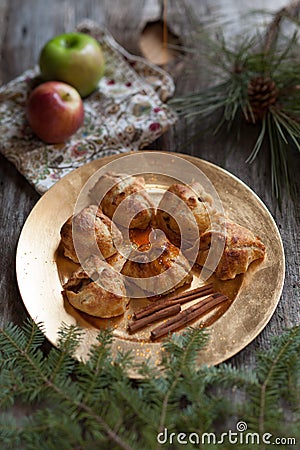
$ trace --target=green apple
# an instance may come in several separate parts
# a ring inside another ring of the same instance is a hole
[[[101,77],[103,76],[105,63],[104,56],[100,44],[92,37],[84,33],[74,32],[59,35],[47,42],[41,51],[39,61],[40,70],[44,81],[62,81],[71,85],[76,88],[82,97],[85,97],[95,90]]]

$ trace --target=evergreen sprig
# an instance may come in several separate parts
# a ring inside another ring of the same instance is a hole
[[[198,367],[197,354],[206,344],[209,338],[205,331],[190,327],[185,333],[173,335],[171,339],[165,342],[162,361],[158,367],[150,367],[147,362],[138,368],[129,354],[120,353],[113,360],[111,351],[112,335],[110,331],[99,332],[97,344],[91,348],[87,363],[73,359],[81,338],[81,330],[75,327],[63,328],[60,333],[58,348],[53,348],[45,355],[42,350],[44,339],[42,326],[29,321],[21,328],[11,324],[0,332],[0,406],[2,413],[0,417],[0,439],[1,449],[44,450],[53,449],[68,450],[99,449],[152,450],[162,448],[181,449],[182,445],[175,439],[182,431],[188,436],[197,433],[200,439],[204,433],[214,433],[218,436],[229,429],[234,429],[239,418],[247,423],[249,430],[258,433],[268,432],[275,436],[298,438],[299,425],[300,327],[294,327],[275,339],[270,349],[258,354],[256,370],[252,373],[223,364],[217,367]],[[204,440],[201,444],[186,443],[185,448],[224,449],[224,443],[211,444]],[[142,379],[132,380],[128,374],[131,369],[139,370]],[[157,441],[158,433],[164,433],[168,430],[168,442]],[[27,405],[30,404],[30,414],[15,413]],[[240,444],[238,448],[264,448],[251,442],[250,446]],[[296,447],[285,443],[275,447],[287,449]],[[234,392],[238,393],[236,401],[232,401]],[[170,445],[170,433],[175,433]],[[232,448],[230,442],[225,448]]]
[[[263,147],[269,148],[271,181],[272,193],[281,206],[283,191],[295,199],[295,176],[290,164],[290,155],[292,147],[300,152],[300,61],[298,49],[298,33],[287,39],[279,31],[279,26],[283,18],[294,19],[294,23],[299,26],[296,20],[287,13],[299,14],[300,2],[294,2],[293,8],[284,8],[275,16],[264,39],[258,32],[256,36],[236,37],[234,43],[226,40],[220,32],[214,41],[205,36],[205,56],[214,72],[211,79],[216,81],[209,87],[199,91],[176,97],[170,101],[180,116],[188,117],[211,118],[210,122],[215,123],[212,133],[216,134],[222,130],[236,130],[236,136],[240,134],[240,124],[243,122],[257,126],[258,130],[256,141],[246,162],[251,163],[258,157],[260,152]],[[195,41],[201,40],[202,32]]]

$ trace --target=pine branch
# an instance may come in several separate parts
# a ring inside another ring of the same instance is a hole
[[[272,193],[281,208],[284,190],[291,199],[295,201],[296,183],[294,172],[290,166],[289,154],[292,146],[300,151],[300,96],[299,81],[300,65],[299,54],[297,50],[299,33],[295,32],[283,45],[283,38],[280,33],[280,27],[283,20],[298,17],[300,12],[300,2],[297,1],[280,10],[274,17],[264,37],[257,36],[253,38],[244,37],[241,42],[234,46],[225,40],[221,33],[214,41],[206,37],[206,58],[213,68],[215,74],[218,73],[215,84],[198,92],[176,97],[169,102],[181,117],[207,119],[212,123],[212,134],[233,130],[239,135],[239,124],[241,120],[256,125],[258,130],[257,139],[246,161],[251,164],[258,157],[262,147],[269,148],[270,156],[270,174]]]
[[[277,41],[280,25],[284,18],[294,19],[299,16],[300,10],[300,0],[293,0],[286,6],[281,9],[275,14],[273,19],[268,28],[265,39],[265,53],[269,52],[276,41]]]

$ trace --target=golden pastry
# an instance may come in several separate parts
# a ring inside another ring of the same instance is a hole
[[[121,233],[113,222],[95,205],[90,205],[74,216],[71,216],[64,224],[61,229],[61,243],[64,251],[64,255],[78,264],[78,254],[82,260],[94,254],[98,247],[104,258],[108,258],[117,252],[116,246],[121,242],[122,238]],[[77,254],[74,247],[74,240],[77,252]]]
[[[139,247],[137,251],[133,251],[129,258],[125,263],[121,271],[122,274],[132,278],[132,283],[138,286],[144,291],[151,293],[166,293],[172,291],[176,288],[191,283],[192,279],[191,268],[186,258],[181,254],[180,250],[166,239],[152,243],[144,244]]]
[[[135,177],[124,174],[117,174],[110,172],[106,172],[97,182],[90,193],[93,202],[100,203],[103,212],[115,222],[126,228],[134,228],[143,229],[147,228],[151,220],[154,206],[149,195],[146,190],[144,177],[140,176]],[[119,206],[121,209],[120,214],[114,214]],[[105,194],[102,199],[103,192]]]
[[[200,245],[199,254],[197,259],[197,263],[203,266],[205,263],[211,244],[212,236],[214,234],[217,240],[220,240],[224,242],[224,250],[215,272],[216,275],[219,279],[224,280],[233,279],[237,275],[246,272],[249,266],[253,261],[264,258],[265,252],[265,247],[260,238],[255,236],[250,230],[227,219],[225,220],[225,233],[220,231],[208,230],[203,233],[200,238]]]
[[[90,315],[102,318],[108,318],[118,316],[124,313],[129,300],[126,295],[126,291],[122,276],[115,271],[107,262],[96,256],[93,256],[86,261],[84,266],[87,271],[80,267],[63,286],[65,296],[73,307]],[[92,278],[88,275],[92,273]]]
[[[172,184],[164,194],[158,206],[156,217],[158,227],[163,230],[168,238],[174,245],[179,246],[182,244],[182,240],[186,243],[193,243],[210,225],[210,221],[209,210],[212,206],[212,198],[204,192],[202,186],[198,183],[193,183],[189,186],[181,184]]]

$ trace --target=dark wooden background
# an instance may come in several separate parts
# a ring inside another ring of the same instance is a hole
[[[5,83],[12,79],[37,63],[39,53],[43,44],[54,35],[71,30],[84,18],[89,18],[107,27],[121,45],[134,54],[140,54],[139,42],[141,33],[147,22],[162,19],[162,0],[51,0],[0,0],[0,84]],[[254,134],[252,127],[246,127],[239,142],[234,144],[230,138],[213,138],[206,133],[193,138],[195,131],[201,129],[201,123],[196,119],[189,122],[183,120],[150,147],[199,156],[225,168],[248,184],[266,204],[275,219],[281,233],[286,255],[286,278],[281,300],[275,313],[266,328],[247,348],[231,359],[233,366],[251,368],[254,363],[255,349],[268,347],[270,337],[279,334],[287,327],[299,324],[300,311],[299,302],[299,201],[295,209],[288,202],[284,202],[281,214],[270,194],[270,183],[267,154],[262,154],[260,159],[250,166],[245,164]],[[19,234],[29,213],[39,198],[38,194],[5,158],[0,155],[0,234],[1,238],[0,277],[0,323],[1,327],[12,321],[20,325],[27,315],[18,291],[15,272],[15,255]],[[191,40],[191,33],[195,24],[186,12],[186,8],[193,8],[193,17],[208,25],[212,19],[218,16],[221,20],[233,19],[233,25],[228,28],[227,35],[235,33],[247,23],[244,14],[250,8],[261,8],[261,2],[241,0],[237,3],[226,0],[169,0],[167,13],[169,28],[179,36],[182,44],[189,47]],[[204,62],[195,58],[181,56],[167,66],[175,81],[178,93],[194,91],[210,82]],[[284,1],[272,0],[264,2],[264,6],[275,10],[285,5]],[[299,173],[299,156],[295,151],[293,158],[295,170]],[[198,42],[199,47],[204,46],[205,42]],[[190,71],[193,64],[196,71]]]

